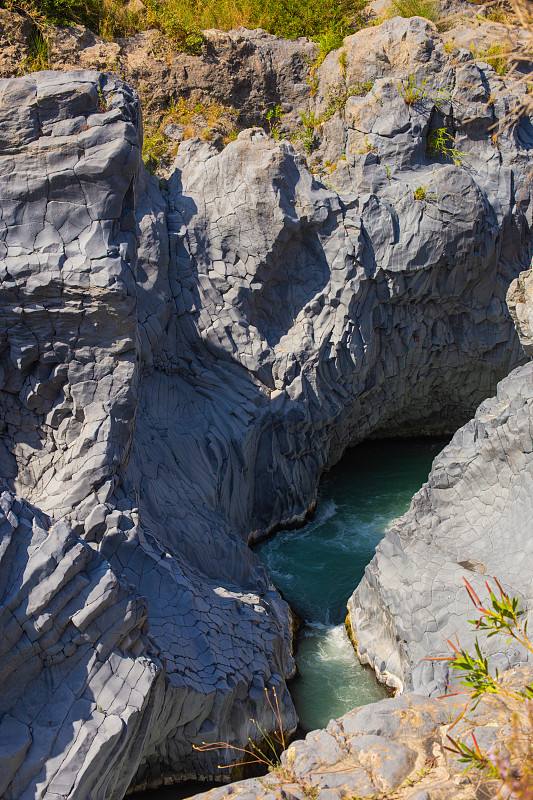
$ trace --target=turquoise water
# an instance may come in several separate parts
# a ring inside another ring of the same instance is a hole
[[[321,482],[315,519],[300,530],[280,532],[257,545],[255,550],[268,569],[273,582],[305,623],[299,634],[296,657],[299,674],[290,687],[302,727],[307,730],[326,726],[329,721],[354,707],[378,700],[385,696],[385,689],[377,683],[372,672],[360,665],[345,632],[346,602],[364,574],[364,570],[391,521],[407,510],[413,495],[426,480],[434,458],[446,444],[445,440],[417,439],[366,442],[349,451]]]
[[[296,658],[300,675],[291,684],[290,688],[303,728],[309,730],[325,726],[330,720],[357,706],[378,700],[387,695],[385,689],[377,683],[372,672],[360,665],[345,632],[346,602],[363,575],[365,567],[372,558],[375,548],[392,520],[406,511],[413,495],[427,478],[433,459],[447,442],[443,440],[394,440],[364,443],[348,452],[341,461],[321,482],[315,519],[300,530],[280,532],[256,546],[255,550],[268,568],[273,581],[293,608],[306,621],[299,633]],[[214,784],[186,783],[134,795],[135,800],[178,800],[212,788]]]

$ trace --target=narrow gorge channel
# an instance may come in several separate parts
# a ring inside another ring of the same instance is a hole
[[[371,670],[360,665],[346,634],[344,624],[347,600],[359,582],[390,522],[408,509],[412,496],[426,480],[434,458],[446,444],[446,439],[425,439],[368,441],[349,451],[321,482],[315,519],[300,530],[282,531],[258,544],[255,550],[268,569],[273,582],[303,621],[298,637],[296,657],[299,673],[290,688],[302,727],[307,730],[325,727],[330,719],[338,717],[354,707],[377,701],[386,695],[386,689],[377,683]]]

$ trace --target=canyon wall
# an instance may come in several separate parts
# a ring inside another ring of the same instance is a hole
[[[509,284],[530,262],[529,153],[533,137],[526,121],[507,127],[495,143],[488,125],[506,115],[511,100],[498,94],[502,79],[466,53],[452,62],[429,22],[396,19],[345,40],[346,60],[328,56],[320,72],[315,103],[321,103],[336,63],[346,68],[345,87],[356,87],[317,133],[316,150],[333,141],[338,161],[328,186],[309,170],[311,160],[286,141],[275,141],[256,128],[244,131],[221,152],[197,138],[181,144],[167,183],[147,174],[140,163],[141,123],[138,96],[116,76],[89,71],[45,72],[0,82],[1,260],[0,396],[1,474],[5,484],[5,571],[10,577],[1,612],[16,631],[1,661],[0,674],[10,689],[4,696],[0,726],[17,731],[17,742],[2,738],[2,791],[7,800],[25,797],[120,798],[126,789],[215,773],[222,756],[193,750],[202,741],[222,740],[239,745],[255,734],[251,716],[266,730],[275,725],[263,689],[276,687],[286,730],[296,727],[296,717],[285,682],[294,672],[290,613],[246,543],[280,525],[301,522],[314,504],[320,473],[366,435],[448,432],[464,422],[504,375],[525,359],[504,301]],[[360,89],[367,34],[385,50],[370,88]],[[443,123],[453,131],[460,160],[428,149],[428,136]],[[43,717],[33,719],[21,697],[43,684]],[[411,76],[426,88],[416,103],[407,103],[402,81]],[[49,588],[30,595],[41,576]],[[25,535],[26,550],[11,543]],[[29,653],[27,670],[17,669]]]
[[[496,593],[495,577],[508,595],[519,597],[522,609],[530,610],[532,602],[533,573],[531,567],[532,538],[530,513],[533,479],[533,362],[528,362],[499,383],[496,396],[481,403],[473,419],[456,432],[449,445],[436,458],[427,482],[413,499],[410,510],[391,526],[349,602],[349,613],[360,659],[372,665],[379,676],[391,685],[433,695],[442,694],[453,681],[445,662],[427,660],[428,656],[446,655],[450,649],[447,640],[459,635],[462,646],[471,649],[476,635],[467,622],[474,611],[462,579],[467,579],[483,601],[487,598],[485,580]],[[531,356],[532,270],[523,273],[511,284],[507,301],[526,353]],[[530,655],[515,642],[505,644],[498,638],[487,641],[485,649],[493,664],[501,669],[530,661]]]

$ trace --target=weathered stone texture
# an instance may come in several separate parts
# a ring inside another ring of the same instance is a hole
[[[80,26],[50,30],[50,60],[54,69],[68,70],[82,67],[92,69],[113,70],[137,87],[150,107],[165,107],[171,98],[182,96],[205,102],[220,102],[238,109],[242,125],[264,124],[267,110],[279,104],[287,116],[286,123],[294,127],[299,120],[299,111],[308,101],[310,88],[306,81],[312,63],[318,54],[318,45],[306,38],[288,40],[267,33],[260,29],[251,31],[243,28],[227,32],[216,30],[204,31],[205,42],[200,55],[196,56],[181,52],[154,30],[142,32],[134,36],[110,42]]]
[[[531,362],[515,370],[498,385],[496,396],[481,403],[473,420],[457,432],[450,443],[435,460],[427,483],[414,498],[409,512],[391,527],[365,572],[365,576],[349,602],[350,617],[361,660],[371,664],[388,683],[434,694],[441,693],[451,678],[445,665],[422,659],[446,650],[446,639],[460,632],[461,643],[471,648],[475,633],[467,628],[473,610],[462,581],[466,578],[482,598],[486,595],[484,581],[494,575],[510,595],[520,597],[522,608],[530,609],[533,574],[531,570],[531,514],[533,410],[533,366]],[[508,304],[526,353],[531,354],[531,270],[522,273],[509,287]],[[501,667],[526,662],[529,654],[514,644],[509,647],[497,637],[486,644],[494,663]]]
[[[166,682],[155,694],[148,686],[142,689],[142,703],[150,706],[151,724],[139,737],[131,724],[134,759],[125,745],[117,761],[107,758],[104,738],[97,738],[90,768],[92,798],[121,797],[140,766],[136,784],[155,783],[171,776],[216,770],[211,758],[194,753],[192,746],[214,730],[227,741],[241,741],[254,731],[251,715],[271,726],[263,685],[277,686],[289,729],[297,721],[283,679],[293,671],[288,609],[269,583],[264,570],[242,540],[224,523],[205,494],[206,479],[194,481],[194,456],[186,484],[177,491],[178,466],[168,479],[173,518],[155,514],[160,529],[150,530],[150,504],[164,503],[165,487],[147,503],[145,528],[139,528],[139,506],[134,486],[124,480],[134,435],[139,389],[139,365],[166,325],[171,294],[165,269],[169,251],[164,204],[155,181],[145,176],[139,187],[139,120],[137,99],[124,84],[95,73],[79,72],[68,75],[44,73],[0,85],[3,98],[2,153],[3,270],[2,291],[2,474],[15,488],[57,519],[66,519],[85,540],[105,555],[114,572],[146,597],[150,608],[150,647],[155,673],[165,664]],[[53,797],[52,771],[40,777],[24,767],[23,776],[5,792]],[[165,464],[162,451],[154,462],[155,440],[148,421],[138,426],[139,443],[146,429],[152,437],[141,483],[144,489],[154,470],[172,470],[172,449]],[[72,744],[64,738],[65,782],[71,779],[73,796],[84,796],[76,783],[77,760],[69,760]],[[173,387],[161,387],[171,429]],[[36,682],[33,675],[19,675],[21,692]],[[42,681],[52,681],[47,660],[41,663]],[[186,437],[175,445],[175,453],[186,452]],[[155,423],[159,432],[166,419],[161,412]],[[151,375],[145,390],[159,386]],[[112,664],[113,674],[130,667]],[[83,710],[77,724],[90,722]]]
[[[147,654],[147,601],[118,579],[104,558],[72,532],[63,522],[49,527],[49,519],[17,496],[3,489],[0,495],[0,615],[2,628],[0,706],[0,795],[7,800],[27,800],[38,797],[69,797],[86,798],[123,797],[141,755],[158,707],[164,697],[162,664]]]
[[[468,579],[481,598],[486,597],[485,580],[495,575],[511,595],[518,595],[526,606],[530,604],[533,575],[531,567],[531,517],[530,513],[532,433],[533,367],[531,363],[517,369],[499,384],[497,395],[481,404],[473,420],[457,432],[450,443],[435,460],[427,484],[415,495],[408,513],[393,525],[377,548],[375,557],[365,571],[365,576],[349,602],[350,617],[361,660],[371,664],[390,684],[438,695],[442,693],[449,678],[446,665],[422,660],[429,655],[441,655],[449,650],[445,640],[457,633],[463,646],[472,647],[474,634],[467,622],[473,615],[473,608],[464,587],[463,577]],[[496,638],[487,643],[488,650],[499,668],[527,661],[527,653]]]
[[[446,738],[451,724],[464,710],[465,696],[454,696],[437,700],[415,695],[403,695],[354,710],[336,720],[331,720],[326,729],[311,732],[302,740],[294,742],[281,756],[281,768],[262,778],[246,780],[194,796],[194,800],[297,800],[314,797],[318,800],[339,800],[346,797],[393,798],[399,800],[465,800],[495,796],[497,782],[476,771],[463,774],[464,767],[446,747],[452,746]],[[472,743],[472,731],[485,754],[492,747],[501,750],[510,731],[510,720],[514,707],[507,697],[486,696],[480,704],[454,725],[450,735],[468,745]],[[531,669],[511,671],[501,676],[507,688],[522,690],[533,674]]]
[[[1,258],[0,397],[0,471],[8,486],[51,517],[66,541],[99,559],[128,597],[145,597],[149,624],[142,637],[102,661],[118,677],[141,659],[149,679],[131,714],[146,706],[150,724],[138,735],[126,721],[116,762],[110,764],[98,732],[79,788],[72,739],[65,739],[60,777],[70,798],[119,799],[125,785],[147,786],[197,773],[213,774],[224,755],[198,753],[192,745],[217,739],[240,744],[255,732],[250,716],[267,729],[274,725],[263,688],[276,686],[287,731],[297,723],[285,682],[294,672],[289,612],[246,542],[279,524],[303,520],[314,500],[320,473],[348,447],[370,434],[447,431],[463,422],[523,356],[505,305],[505,289],[530,260],[528,187],[516,203],[529,169],[530,130],[522,124],[506,131],[496,149],[484,121],[472,125],[466,119],[485,107],[485,84],[498,79],[471,61],[449,64],[434,29],[416,20],[385,23],[380,34],[400,53],[393,71],[378,75],[371,96],[351,99],[384,150],[338,166],[339,193],[315,180],[303,158],[286,142],[274,142],[258,129],[245,131],[221,153],[197,139],[181,144],[167,188],[139,167],[140,117],[137,96],[118,78],[93,72],[43,73],[0,83]],[[476,156],[464,167],[426,157],[425,141],[436,106],[407,107],[396,84],[418,67],[424,63],[430,87],[456,86],[447,101],[461,147]],[[35,777],[22,727],[17,759],[25,781],[5,790],[47,799],[55,793],[52,772]],[[67,626],[64,669],[74,668],[76,632]],[[347,42],[347,76],[359,81],[358,50]],[[475,85],[465,101],[456,74],[465,68]],[[92,730],[91,714],[80,707],[76,731]],[[431,181],[433,200],[414,200],[414,189]],[[54,666],[42,660],[42,681],[53,682]],[[69,570],[67,547],[56,569]],[[503,99],[490,113],[498,117],[507,111]],[[20,675],[21,690],[35,682]],[[72,600],[83,607],[81,589]]]
[[[512,283],[507,295],[507,304],[520,338],[521,344],[524,351],[530,358],[533,354],[533,270],[523,271]]]

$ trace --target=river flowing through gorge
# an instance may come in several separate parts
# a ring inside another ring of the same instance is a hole
[[[360,664],[345,631],[346,604],[392,520],[408,510],[412,497],[427,479],[433,460],[447,443],[445,439],[420,438],[367,441],[348,451],[341,460],[321,481],[315,518],[300,529],[279,531],[253,548],[267,568],[273,582],[303,622],[297,636],[296,657],[299,675],[289,685],[302,728],[306,731],[327,726],[329,721],[356,707],[377,701],[387,696],[387,690],[377,682],[372,671]],[[215,785],[186,782],[181,785],[134,795],[141,800],[178,800]]]
[[[282,531],[258,544],[255,550],[268,569],[273,582],[303,621],[298,637],[296,657],[299,674],[290,687],[302,727],[306,730],[325,727],[329,721],[357,706],[373,702],[386,696],[386,689],[377,683],[371,670],[360,665],[345,630],[346,602],[362,577],[366,566],[372,558],[376,547],[392,520],[406,511],[414,494],[426,480],[433,460],[447,442],[441,439],[366,441],[350,451],[321,481],[315,519],[299,530]]]

